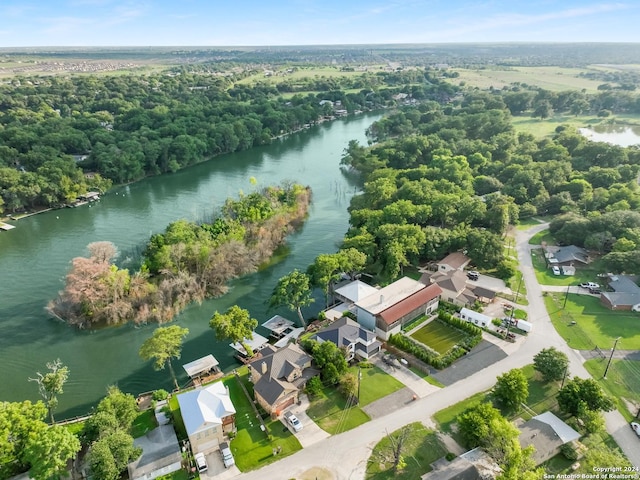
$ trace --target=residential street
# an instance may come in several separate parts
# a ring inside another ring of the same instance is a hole
[[[366,464],[372,448],[385,435],[411,422],[421,421],[427,425],[432,425],[430,418],[436,412],[476,393],[492,387],[497,376],[511,369],[532,363],[532,359],[542,348],[553,346],[568,354],[570,361],[570,371],[573,376],[589,377],[582,364],[583,359],[579,352],[570,349],[553,328],[542,299],[542,290],[535,277],[529,253],[528,240],[532,235],[546,228],[548,224],[541,224],[530,229],[526,232],[517,231],[517,251],[528,294],[529,308],[534,326],[533,331],[519,343],[520,348],[505,358],[462,380],[410,403],[399,405],[396,410],[352,430],[320,441],[280,461],[256,471],[243,474],[236,478],[261,480],[273,478],[296,478],[312,467],[323,467],[332,472],[336,479],[364,479]],[[627,456],[636,466],[640,466],[640,440],[633,432],[623,417],[616,411],[606,415],[607,430],[612,434]]]

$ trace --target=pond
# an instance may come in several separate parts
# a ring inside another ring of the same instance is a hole
[[[640,126],[620,125],[600,125],[592,127],[579,129],[580,133],[591,141],[604,142],[625,147],[633,145],[640,144]]]

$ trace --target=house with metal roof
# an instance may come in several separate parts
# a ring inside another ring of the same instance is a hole
[[[363,359],[368,359],[373,357],[379,353],[382,345],[377,339],[374,333],[363,328],[356,322],[347,317],[342,317],[310,338],[320,343],[330,341],[340,348],[344,348],[347,353],[346,360],[350,361],[357,357]]]
[[[523,449],[533,444],[535,450],[532,457],[537,466],[559,453],[562,445],[576,440],[580,438],[580,434],[552,413],[550,411],[534,417],[520,426],[519,441]]]
[[[279,350],[267,345],[261,352],[261,357],[249,362],[249,371],[254,388],[255,400],[269,413],[278,413],[298,401],[300,391],[304,388],[307,380],[320,372],[311,368],[312,357],[303,352],[297,344],[290,343]]]
[[[402,326],[421,315],[429,314],[437,310],[438,304],[442,290],[438,285],[426,285],[408,277],[404,277],[355,303],[358,323],[367,330],[375,332],[378,337],[387,340],[391,334],[400,332]]]
[[[142,454],[138,459],[128,464],[129,479],[133,480],[152,480],[158,477],[170,474],[181,469],[182,456],[180,446],[176,434],[172,425],[163,425],[152,430],[145,435],[141,437],[134,439],[134,446],[142,448]]]
[[[222,382],[216,382],[205,387],[201,387],[178,395],[177,397],[186,431],[194,453],[211,451],[217,449],[220,442],[224,441],[225,435],[235,429],[235,417],[236,411],[230,397],[229,392]]]

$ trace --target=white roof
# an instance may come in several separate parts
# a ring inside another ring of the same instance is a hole
[[[186,430],[189,436],[199,431],[204,430],[216,425],[221,425],[223,418],[236,413],[235,409],[225,386],[222,382],[217,382],[205,387],[192,390],[177,396]]]
[[[355,304],[360,308],[367,311],[373,315],[377,314],[396,304],[425,287],[423,283],[412,279],[408,277],[404,277],[381,289],[359,301]]]
[[[476,311],[468,309],[463,307],[460,311],[461,316],[465,315],[473,319],[481,320],[481,319],[489,323],[492,319],[492,317],[486,315]]]
[[[279,315],[276,315],[261,325],[264,326],[263,327],[277,334],[281,334],[288,328],[294,325],[294,322],[283,317]]]
[[[277,348],[281,348],[285,346],[289,343],[291,339],[296,339],[306,330],[302,327],[298,327],[293,329],[288,333],[278,340],[273,346]]]
[[[191,377],[193,377],[203,372],[206,372],[210,370],[219,365],[219,362],[210,354],[205,356],[184,365],[183,367],[187,374]]]
[[[335,290],[335,293],[355,303],[378,291],[379,290],[359,280],[355,280]]]
[[[254,352],[261,349],[268,344],[268,339],[261,335],[254,332],[252,334],[252,339],[244,339],[244,341]],[[244,347],[239,343],[230,344],[231,347],[245,356],[247,353]]]
[[[551,426],[561,440],[565,443],[578,439],[581,435],[551,412],[546,412],[532,418],[550,426]]]

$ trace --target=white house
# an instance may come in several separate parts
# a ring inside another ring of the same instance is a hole
[[[460,312],[460,318],[479,327],[486,327],[491,323],[492,318],[488,316],[483,314],[466,308],[462,308]]]
[[[235,415],[236,411],[226,387],[222,382],[217,382],[204,387],[189,391],[177,396],[186,431],[194,453],[211,451],[217,449],[220,442],[224,441],[224,436],[235,429]]]

